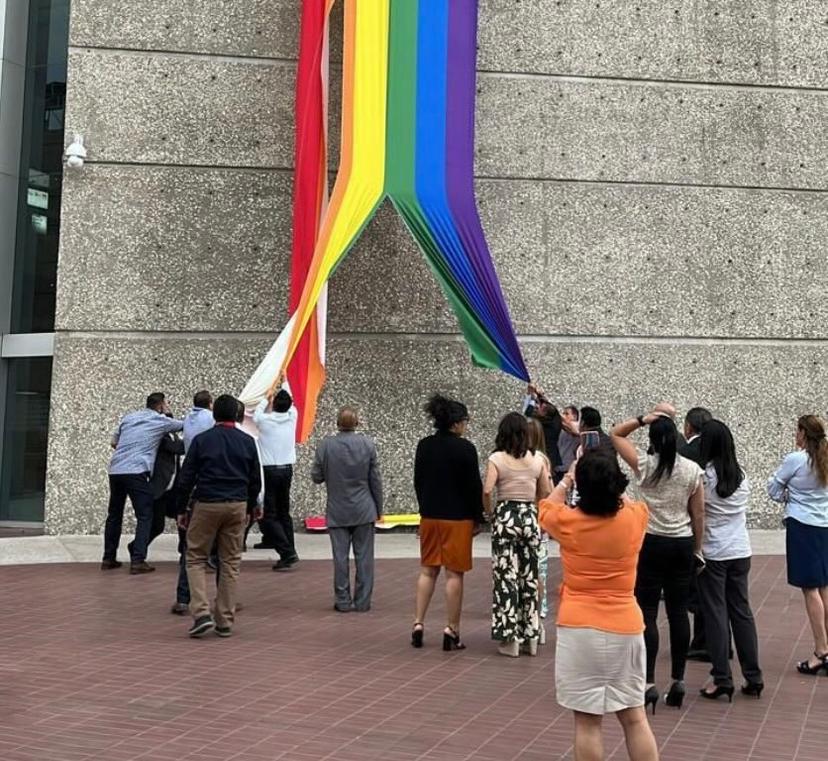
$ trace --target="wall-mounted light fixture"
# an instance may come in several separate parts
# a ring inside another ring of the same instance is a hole
[[[66,163],[69,168],[76,169],[81,169],[84,165],[85,160],[87,156],[87,150],[84,145],[84,136],[75,132],[73,142],[65,149]]]

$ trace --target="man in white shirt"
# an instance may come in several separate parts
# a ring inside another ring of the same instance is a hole
[[[265,495],[264,500],[264,516],[259,522],[263,540],[256,548],[273,548],[279,555],[279,561],[273,566],[273,570],[282,571],[288,570],[298,562],[299,558],[295,548],[293,525],[290,513],[290,490],[294,465],[296,461],[295,440],[298,414],[288,390],[283,387],[269,400],[264,398],[252,416],[259,431],[259,444],[264,474]]]

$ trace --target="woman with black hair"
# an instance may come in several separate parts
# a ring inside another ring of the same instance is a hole
[[[698,578],[699,592],[703,609],[709,654],[711,658],[713,683],[701,690],[702,697],[712,700],[724,695],[731,701],[734,689],[728,654],[731,629],[745,684],[741,688],[741,693],[759,698],[763,689],[763,677],[758,661],[758,638],[748,595],[748,580],[751,563],[751,548],[747,529],[746,514],[750,491],[749,482],[736,457],[733,435],[722,421],[712,420],[704,425],[701,436],[701,456],[705,464],[705,527],[703,549],[705,565]]]
[[[663,594],[669,624],[672,684],[664,699],[667,705],[680,708],[685,694],[684,677],[690,641],[688,605],[695,565],[702,560],[694,560],[694,553],[700,558],[703,533],[703,489],[701,468],[695,463],[677,454],[678,432],[671,415],[672,407],[662,404],[649,414],[628,420],[613,427],[610,434],[615,449],[633,471],[639,491],[650,511],[646,537],[639,557],[635,593],[644,616],[647,659],[647,679],[645,706],[652,705],[654,713],[659,696],[655,681],[655,665],[659,647],[658,608]],[[634,431],[649,425],[649,449],[640,452],[627,437]]]
[[[538,554],[541,540],[535,501],[546,497],[550,493],[548,461],[539,453],[529,449],[527,419],[513,411],[504,416],[499,425],[493,454],[489,457],[483,491],[483,509],[492,519],[492,558],[493,580],[492,637],[501,643],[498,650],[503,656],[518,657],[522,649],[536,656],[539,637],[538,595]],[[497,504],[492,506],[492,494],[497,491]]]
[[[436,394],[424,405],[424,411],[432,419],[435,433],[422,439],[417,446],[414,470],[414,482],[421,519],[419,531],[421,566],[417,584],[415,619],[410,642],[416,648],[422,647],[424,639],[424,621],[441,568],[446,568],[445,594],[446,598],[447,624],[443,633],[443,651],[466,649],[459,636],[464,574],[472,568],[472,541],[477,526],[482,522],[481,499],[482,487],[477,449],[464,436],[469,418],[468,408],[460,402]]]
[[[603,758],[602,721],[604,714],[615,714],[623,729],[631,761],[658,761],[657,745],[643,709],[646,665],[643,616],[634,596],[636,566],[648,519],[647,505],[624,498],[627,481],[616,459],[599,450],[586,452],[569,472],[539,506],[541,527],[560,543],[563,576],[557,617],[556,688],[558,703],[575,714],[575,759]],[[578,503],[573,509],[566,504],[566,497],[577,479]]]
[[[816,675],[823,670],[828,674],[828,444],[824,422],[814,415],[804,415],[798,419],[795,440],[797,450],[787,455],[768,483],[768,494],[774,501],[785,503],[786,551],[788,584],[802,589],[806,609],[814,639],[813,656],[796,664],[798,671],[803,674]]]

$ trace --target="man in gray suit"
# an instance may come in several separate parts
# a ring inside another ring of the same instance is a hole
[[[335,610],[342,612],[370,610],[374,576],[374,525],[382,513],[382,485],[375,444],[371,438],[354,432],[359,423],[356,411],[350,407],[344,407],[339,411],[337,420],[338,434],[324,438],[317,448],[311,474],[314,483],[327,485],[326,521],[331,543],[334,562],[334,576]],[[349,557],[352,544],[356,566],[355,595],[351,597]]]

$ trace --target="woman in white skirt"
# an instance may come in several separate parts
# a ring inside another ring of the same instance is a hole
[[[646,659],[643,616],[634,596],[636,568],[648,521],[648,509],[644,503],[630,501],[623,496],[628,482],[615,459],[598,450],[585,453],[575,467],[574,480],[571,470],[539,506],[541,527],[560,543],[563,575],[557,624],[556,675],[557,701],[564,707],[575,712],[575,759],[604,759],[601,722],[604,714],[615,713],[622,726],[630,759],[634,761],[658,761],[658,749],[644,711]],[[564,499],[576,481],[579,498],[577,507],[566,506]]]

